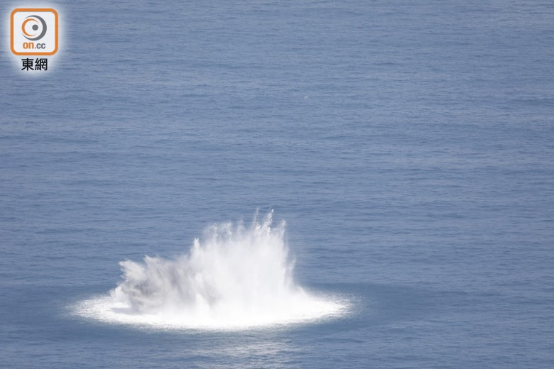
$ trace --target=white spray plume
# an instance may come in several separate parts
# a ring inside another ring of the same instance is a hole
[[[216,224],[208,227],[202,240],[196,239],[189,253],[173,260],[145,256],[143,264],[130,261],[120,262],[124,281],[106,296],[83,301],[77,307],[77,314],[105,321],[168,328],[182,328],[236,330],[265,326],[296,323],[320,319],[327,316],[339,315],[347,305],[334,299],[316,297],[308,293],[294,282],[293,275],[294,264],[289,258],[284,236],[285,223],[272,227],[272,211],[259,222],[257,214],[249,227],[240,222],[235,225],[231,223]]]

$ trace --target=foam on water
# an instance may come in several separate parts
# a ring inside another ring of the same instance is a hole
[[[347,303],[332,297],[323,297],[311,294],[294,282],[293,275],[294,264],[288,256],[288,249],[284,239],[285,223],[272,228],[272,213],[270,213],[260,222],[256,216],[250,226],[228,223],[211,225],[206,231],[203,239],[195,239],[189,253],[172,260],[146,256],[143,263],[128,261],[120,262],[124,281],[107,295],[83,301],[76,306],[76,312],[83,316],[109,322],[150,326],[164,328],[183,328],[229,330],[237,330],[258,327],[306,322],[339,315],[345,311]]]

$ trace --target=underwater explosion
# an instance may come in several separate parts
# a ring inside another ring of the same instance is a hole
[[[257,214],[249,227],[240,222],[235,225],[231,223],[215,224],[207,228],[203,239],[195,239],[189,253],[172,260],[146,256],[143,263],[128,261],[120,262],[124,281],[107,295],[82,301],[75,306],[76,313],[82,316],[108,322],[172,329],[188,328],[192,329],[239,330],[259,327],[307,322],[340,315],[345,311],[348,305],[345,301],[330,297],[319,297],[309,293],[293,281],[294,262],[288,258],[288,249],[284,239],[285,223],[272,227],[272,211],[259,222]]]

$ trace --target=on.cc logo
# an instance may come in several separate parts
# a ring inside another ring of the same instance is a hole
[[[32,15],[25,18],[25,20],[22,24],[21,29],[25,38],[32,41],[37,41],[43,38],[47,31],[47,25],[43,18],[37,15]]]
[[[56,10],[52,8],[16,8],[11,12],[10,21],[10,41],[11,51],[16,55],[54,55],[58,50],[59,29],[58,14]]]

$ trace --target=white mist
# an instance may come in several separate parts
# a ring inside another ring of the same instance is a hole
[[[174,260],[146,256],[143,263],[124,261],[120,263],[124,281],[111,291],[109,296],[87,300],[77,306],[77,314],[105,321],[168,328],[183,328],[236,330],[267,326],[298,323],[340,314],[347,305],[334,299],[318,297],[310,294],[293,281],[294,266],[288,255],[288,249],[284,239],[285,223],[272,228],[272,212],[261,221],[256,216],[250,225],[226,223],[212,225],[206,230],[204,238],[195,240],[189,253]]]

